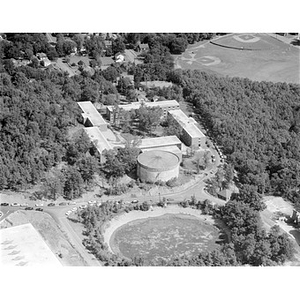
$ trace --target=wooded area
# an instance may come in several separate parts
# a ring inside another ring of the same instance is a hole
[[[300,203],[299,189],[300,185],[300,86],[294,84],[263,82],[254,82],[247,79],[237,78],[224,78],[198,71],[186,71],[176,70],[171,77],[173,82],[182,87],[184,98],[195,106],[195,111],[211,136],[220,147],[222,151],[227,157],[227,161],[233,165],[238,174],[239,183],[257,186],[259,194],[272,194],[282,196],[298,204]]]

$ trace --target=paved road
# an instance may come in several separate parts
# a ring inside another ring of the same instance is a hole
[[[78,235],[76,231],[72,227],[70,222],[65,215],[65,213],[75,206],[79,206],[87,203],[86,202],[78,202],[74,205],[60,206],[56,206],[52,207],[46,206],[43,207],[44,211],[45,212],[50,214],[58,224],[62,231],[66,234],[68,238],[71,243],[82,256],[89,266],[99,266],[101,265],[92,254],[88,252],[82,244],[82,237]],[[225,201],[219,199],[212,196],[204,192],[205,182],[203,181],[215,175],[217,167],[220,163],[220,159],[216,151],[212,149],[209,150],[216,156],[216,162],[210,165],[206,170],[206,175],[201,178],[191,186],[185,189],[178,192],[162,194],[154,196],[152,195],[145,195],[141,196],[142,201],[158,201],[160,197],[172,197],[175,203],[181,201],[185,199],[190,199],[191,196],[195,195],[197,199],[208,199],[215,203],[220,205],[224,205]],[[1,206],[1,211],[3,212],[3,216],[0,219],[0,221],[7,217],[8,215],[17,210],[26,208],[24,207]],[[109,200],[117,200],[121,198],[126,201],[130,201],[133,199],[128,195],[127,197],[121,196],[114,197],[110,197]],[[29,204],[33,206],[35,204]]]

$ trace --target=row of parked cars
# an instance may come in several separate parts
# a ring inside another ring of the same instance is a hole
[[[38,211],[43,211],[43,208],[39,207],[34,210]],[[31,207],[26,207],[25,210],[32,210],[35,208]]]
[[[9,203],[4,202],[0,204],[1,206],[5,206],[20,207],[27,207],[30,205],[27,203],[21,203],[23,204],[17,203],[13,203],[9,204]],[[52,207],[50,206],[55,206],[59,205],[60,206],[73,205],[77,203],[73,201],[74,202],[62,202],[58,204],[56,204],[53,202],[50,203],[46,206]],[[44,206],[44,203],[36,203],[35,205],[36,207],[40,207]]]
[[[75,212],[79,209],[76,207],[73,208],[65,213],[66,216],[68,216],[74,212]]]

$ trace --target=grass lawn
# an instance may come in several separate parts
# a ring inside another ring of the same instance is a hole
[[[203,221],[196,217],[182,214],[166,214],[162,216],[145,219],[136,220],[123,225],[114,232],[110,240],[110,246],[114,252],[130,258],[136,256],[143,257],[146,261],[153,260],[158,260],[161,258],[167,259],[171,257],[179,256],[184,254],[191,255],[204,251],[209,251],[219,246],[217,242],[221,237],[219,230],[214,226]]]
[[[189,46],[187,50],[180,56],[176,60],[177,67],[184,69],[196,69],[216,73],[224,76],[237,77],[245,77],[252,80],[261,81],[286,82],[291,83],[300,83],[299,70],[300,65],[299,60],[299,49],[293,47],[265,34],[253,34],[258,37],[259,41],[252,43],[238,41],[232,36],[225,36],[215,41],[218,45],[208,43],[201,43]],[[219,64],[205,65],[208,56],[219,60]],[[229,47],[260,49],[256,51],[231,49],[222,47],[222,46]],[[247,40],[242,35],[238,35],[243,40]]]

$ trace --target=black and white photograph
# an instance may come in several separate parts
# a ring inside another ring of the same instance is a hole
[[[76,26],[41,26],[34,24],[28,30],[16,23],[12,30],[6,23],[0,32],[0,269],[27,270],[19,267],[52,268],[52,275],[73,267],[70,272],[80,276],[80,270],[113,277],[120,271],[124,277],[146,273],[153,274],[144,281],[144,292],[156,285],[152,281],[157,271],[182,274],[180,270],[193,270],[191,278],[206,271],[222,277],[231,270],[297,270],[300,262],[300,28],[278,24],[270,29],[227,27],[219,23],[215,26],[181,27],[138,26],[147,9],[143,5],[143,11],[136,7],[137,20],[128,27],[121,26],[126,21],[112,25],[87,27],[77,17]],[[205,293],[205,298],[214,299],[213,295]],[[39,20],[45,12],[38,9]],[[144,295],[137,299],[149,299]]]

